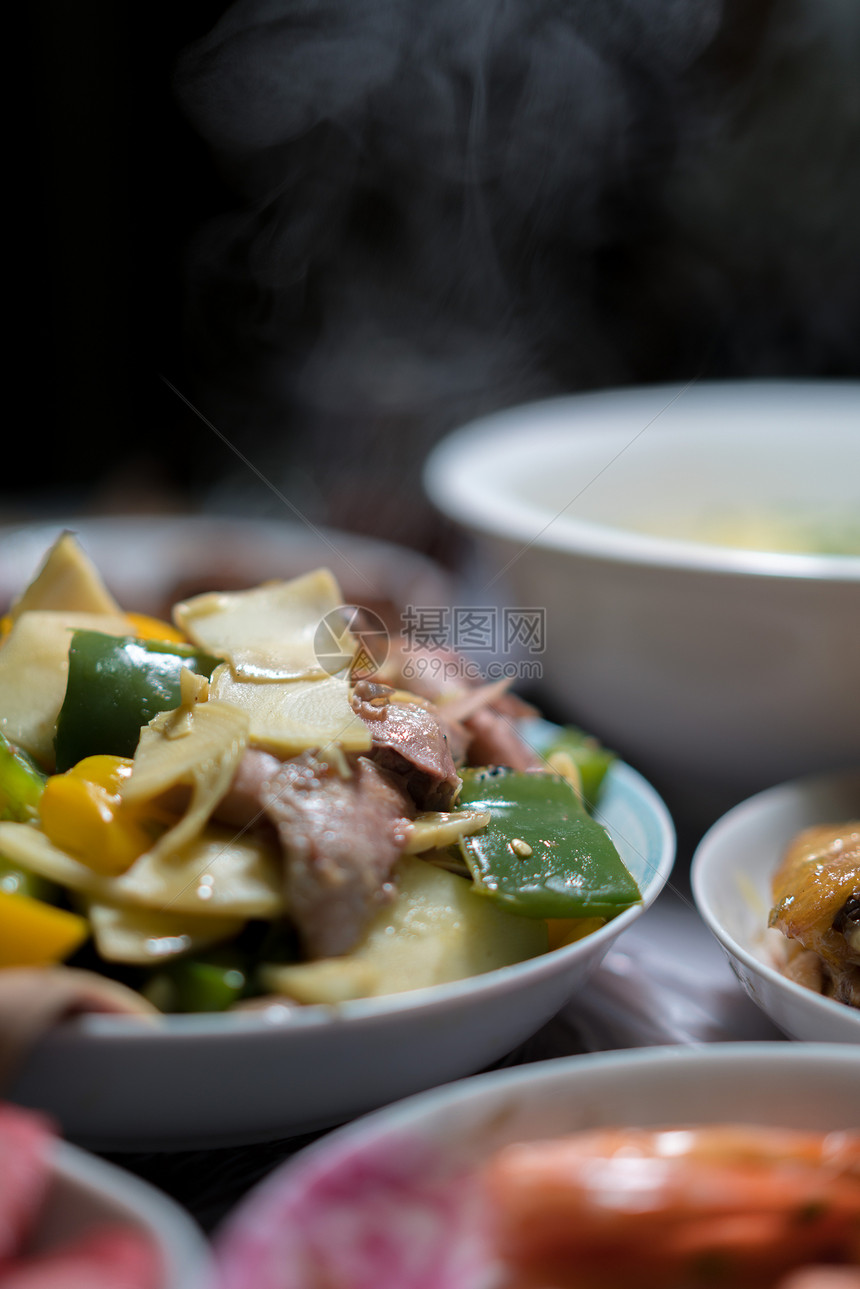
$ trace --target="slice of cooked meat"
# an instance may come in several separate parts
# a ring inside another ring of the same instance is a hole
[[[377,681],[412,692],[432,701],[443,699],[456,701],[470,690],[497,690],[495,694],[486,694],[493,708],[514,719],[533,717],[539,714],[536,708],[508,688],[510,681],[486,683],[481,677],[476,664],[454,649],[443,646],[427,646],[410,643],[407,636],[392,638],[388,660],[375,677]]]
[[[528,745],[518,732],[517,721],[536,715],[536,709],[508,690],[504,683],[486,684],[474,676],[475,667],[456,651],[445,647],[412,647],[394,644],[385,666],[377,678],[402,687],[432,701],[436,699],[438,716],[443,723],[451,726],[451,744],[457,761],[465,758],[470,765],[496,764],[520,770],[545,769],[541,758]],[[483,705],[474,709],[471,691],[482,695]]]
[[[474,682],[467,678],[469,670],[464,656],[449,647],[416,645],[403,636],[396,636],[391,639],[388,659],[373,679],[396,688],[403,689],[433,701],[447,694],[460,692],[463,688],[470,688]]]
[[[263,790],[266,785],[282,768],[283,762],[275,756],[256,748],[246,748],[238,764],[230,787],[215,809],[213,816],[217,821],[239,827],[243,827],[259,821],[264,809]]]
[[[826,978],[825,991],[841,1001],[857,1007],[860,1002],[860,932],[858,928],[860,905],[860,820],[848,823],[813,827],[802,831],[790,844],[773,879],[772,888],[774,905],[770,915],[770,925],[818,955],[822,962]]]
[[[359,695],[353,706],[365,722],[372,738],[371,758],[377,766],[397,776],[414,802],[424,810],[446,811],[450,808],[461,786],[443,722],[431,707],[409,702],[389,702],[375,709],[372,719],[366,713],[366,701]]]
[[[525,741],[511,718],[490,707],[486,707],[475,712],[465,720],[464,724],[471,737],[468,750],[468,762],[473,765],[498,765],[521,771],[542,770],[547,768],[541,756]]]
[[[395,895],[390,873],[405,843],[414,807],[401,784],[375,763],[362,755],[354,760],[350,777],[344,778],[336,769],[308,752],[282,763],[277,773],[263,783],[261,792],[267,815],[276,826],[285,859],[285,884],[288,909],[308,955],[313,958],[342,955],[356,946],[371,916]]]
[[[371,721],[384,719],[385,711],[395,691],[392,687],[365,679],[360,679],[354,686],[351,699],[353,708],[364,721]]]

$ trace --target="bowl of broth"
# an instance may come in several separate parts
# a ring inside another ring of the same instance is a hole
[[[477,601],[541,607],[546,619],[538,691],[552,715],[587,726],[653,778],[682,825],[686,816],[702,827],[748,795],[787,779],[852,763],[860,744],[860,381],[766,380],[630,388],[563,397],[505,410],[463,427],[440,444],[426,464],[425,483],[434,504],[466,532],[473,549]]]

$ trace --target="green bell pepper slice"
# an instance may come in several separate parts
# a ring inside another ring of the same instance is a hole
[[[568,780],[548,773],[520,772],[504,768],[462,770],[463,785],[456,807],[488,811],[492,817],[485,830],[462,839],[458,848],[475,882],[475,892],[490,897],[518,915],[546,919],[596,917],[611,919],[642,899],[638,887],[605,829],[588,814]]]
[[[228,954],[214,954],[203,957],[180,959],[154,974],[144,992],[161,1010],[176,1013],[217,1012],[224,1011],[246,994],[248,986],[248,975],[238,955]]]
[[[63,892],[60,886],[0,856],[0,890],[8,894],[21,894],[45,903],[56,904],[62,902]]]
[[[38,805],[47,777],[26,753],[12,744],[0,732],[0,819],[26,823],[38,815]]]
[[[0,819],[18,822],[28,822],[37,819],[39,803],[47,777],[24,751],[14,746],[0,732]],[[61,892],[59,887],[0,856],[0,891],[22,894],[49,903],[56,902]]]
[[[69,653],[69,670],[65,698],[58,717],[55,745],[57,772],[64,772],[86,756],[104,754],[133,757],[142,728],[160,712],[174,709],[180,703],[180,674],[185,667],[208,678],[220,660],[190,646],[80,630],[73,633]]]
[[[586,806],[593,809],[599,797],[600,790],[606,775],[617,757],[615,753],[602,746],[597,739],[575,726],[565,726],[557,738],[547,746],[543,755],[548,756],[556,752],[567,753],[579,771]]]

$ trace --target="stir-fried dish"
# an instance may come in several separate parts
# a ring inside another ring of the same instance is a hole
[[[811,989],[853,1007],[860,1007],[860,820],[808,828],[792,839],[772,880],[773,907],[770,914],[770,926],[782,934],[775,951],[779,967],[786,976]]]
[[[236,592],[212,591],[175,604],[169,624],[121,609],[72,535],[63,533],[4,620],[0,651],[0,968],[68,966],[104,973],[166,1012],[252,1007],[274,994],[301,1003],[334,1003],[452,981],[526,959],[587,934],[641,899],[635,882],[591,810],[612,757],[592,739],[569,729],[541,756],[521,737],[520,718],[531,710],[499,685],[451,679],[453,669],[416,668],[401,640],[374,671],[346,624],[340,588],[326,569]],[[319,646],[322,622],[335,643],[334,653]]]
[[[481,1175],[488,1199],[492,1245],[506,1269],[496,1289],[713,1289],[770,1289],[774,1286],[856,1286],[860,1277],[860,1137],[856,1131],[822,1133],[742,1125],[664,1129],[606,1129],[583,1131],[563,1138],[511,1145],[490,1158]]]

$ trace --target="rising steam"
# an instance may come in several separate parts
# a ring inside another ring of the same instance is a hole
[[[631,381],[849,368],[857,359],[856,234],[830,186],[843,175],[842,199],[857,202],[857,168],[844,180],[846,155],[860,139],[860,81],[848,52],[860,36],[860,6],[850,0],[315,0],[239,0],[179,64],[179,101],[238,195],[236,213],[201,230],[189,268],[189,335],[199,374],[198,396],[263,468],[299,487],[314,517],[412,541],[428,518],[420,503],[420,460],[439,434],[474,414],[525,398]]]

